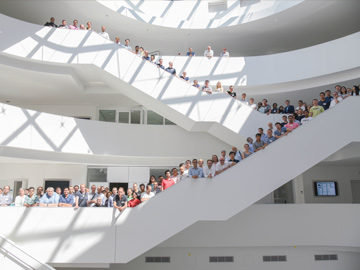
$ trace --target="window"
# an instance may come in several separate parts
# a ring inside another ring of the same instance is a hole
[[[114,110],[100,110],[99,113],[99,121],[111,122],[115,122],[116,118],[116,111]]]
[[[163,125],[163,117],[155,112],[151,111],[147,111],[147,124],[150,125]]]
[[[165,119],[165,125],[177,125],[171,121],[167,119]]]
[[[121,123],[123,123],[128,124],[129,122],[129,112],[119,112],[118,114],[119,118],[118,122]]]
[[[106,182],[107,180],[107,168],[105,167],[103,168],[88,168],[87,171],[87,183],[94,182]]]
[[[141,122],[141,111],[139,110],[131,110],[131,122],[129,123],[134,124],[140,124]]]
[[[99,110],[99,121],[111,122],[116,123],[114,122],[125,124],[136,124],[159,125],[174,125],[176,124],[155,112],[150,110],[147,110],[141,106],[137,106],[132,109],[127,109],[105,110]]]

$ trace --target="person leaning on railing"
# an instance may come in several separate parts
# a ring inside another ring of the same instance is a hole
[[[86,188],[85,184],[81,184],[80,186],[80,190],[76,192],[75,197],[75,209],[79,208],[80,207],[87,207],[88,195],[87,191],[86,193]]]
[[[0,206],[10,206],[13,200],[13,196],[9,193],[10,191],[10,186],[6,185],[5,184],[2,194],[0,196]]]
[[[29,194],[26,198],[24,204],[24,206],[28,208],[31,207],[38,206],[39,204],[39,198],[35,193],[35,191],[34,187],[30,187],[29,190]]]
[[[48,187],[46,191],[47,191],[42,197],[39,202],[39,206],[44,207],[57,207],[59,202],[59,197],[58,195],[54,193],[54,188],[52,187]]]

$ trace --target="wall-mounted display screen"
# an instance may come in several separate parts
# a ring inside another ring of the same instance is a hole
[[[316,196],[336,196],[338,195],[337,182],[327,182],[323,181],[325,182],[314,182],[315,197]]]

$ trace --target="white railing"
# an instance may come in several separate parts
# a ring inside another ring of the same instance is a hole
[[[54,268],[44,263],[43,263],[36,259],[28,253],[18,247],[16,244],[9,240],[5,237],[1,235],[0,236],[0,253],[7,257],[17,264],[25,269],[34,270],[55,270]]]

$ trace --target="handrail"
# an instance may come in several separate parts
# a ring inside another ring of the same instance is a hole
[[[15,253],[10,251],[5,247],[4,246],[4,241],[7,245],[8,244],[13,248],[25,255],[29,258],[34,261],[38,264],[44,267],[40,268],[42,269],[55,270],[55,268],[54,268],[49,265],[38,260],[23,250],[18,247],[13,241],[9,240],[4,236],[0,234],[0,250],[10,256],[18,262],[24,265],[30,269],[39,270],[39,268],[35,268],[28,263],[18,257]]]

